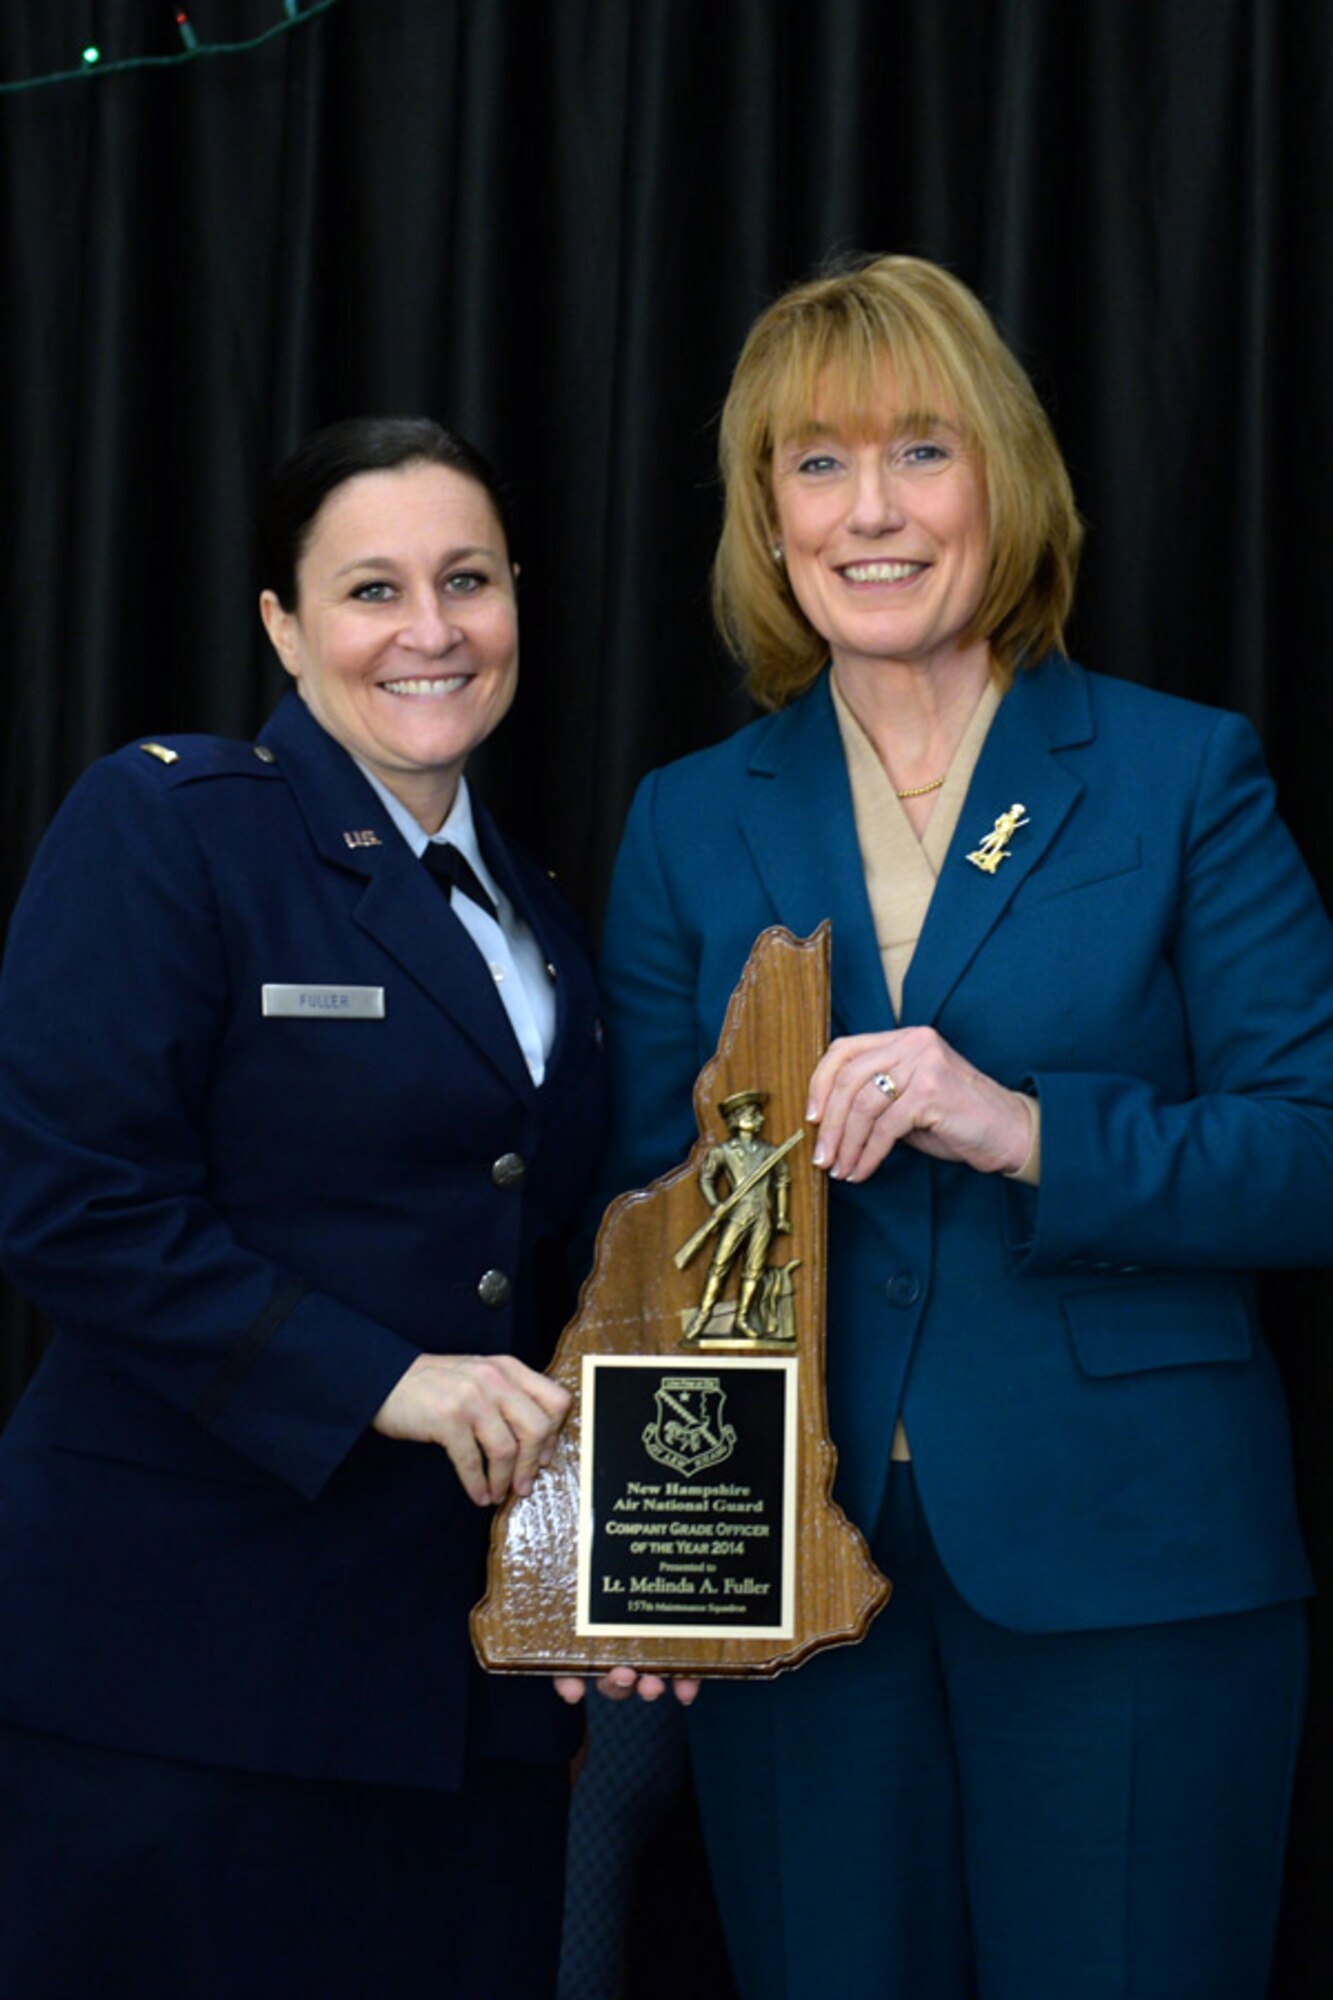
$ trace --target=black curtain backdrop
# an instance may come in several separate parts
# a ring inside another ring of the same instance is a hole
[[[513,481],[523,573],[524,672],[518,707],[478,766],[485,795],[596,917],[628,797],[646,768],[729,732],[749,711],[707,619],[706,571],[717,522],[714,421],[746,325],[781,286],[851,249],[915,251],[949,263],[986,298],[1048,400],[1090,529],[1073,649],[1089,665],[1246,712],[1261,729],[1291,823],[1327,893],[1333,886],[1333,830],[1326,809],[1333,689],[1324,598],[1333,326],[1333,11],[1326,0],[344,0],[255,50],[0,95],[0,388],[10,509],[0,891],[6,911],[53,809],[87,762],[137,733],[190,729],[251,733],[280,691],[255,618],[248,521],[264,469],[311,425],[360,410],[428,410],[475,437]],[[1333,1920],[1321,1905],[1333,1858],[1328,1772],[1333,1719],[1333,1620],[1315,1605],[1314,1686],[1275,1996],[1322,2000],[1333,1987]],[[1333,1408],[1329,1279],[1309,1275],[1272,1286],[1272,1329],[1291,1388],[1305,1516],[1326,1591],[1333,1565],[1333,1498],[1321,1463]],[[0,82],[71,68],[90,40],[111,60],[180,51],[173,6],[157,0],[12,0],[0,13]],[[283,19],[283,0],[192,0],[191,21],[204,46],[260,35]],[[4,1308],[0,1387],[10,1401],[38,1355],[40,1328],[12,1299]]]

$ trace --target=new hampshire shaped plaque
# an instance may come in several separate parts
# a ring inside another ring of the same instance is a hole
[[[548,1372],[575,1398],[553,1456],[526,1498],[510,1497],[493,1520],[487,1594],[471,1615],[473,1643],[483,1665],[494,1672],[597,1673],[619,1663],[666,1674],[768,1676],[796,1665],[824,1646],[859,1640],[890,1594],[860,1534],[830,1497],[837,1455],[828,1435],[825,1388],[826,1180],[812,1164],[804,1112],[808,1079],[829,1038],[829,925],[805,941],[775,927],[758,938],[729,1006],[717,1052],[698,1079],[694,1099],[700,1136],[687,1161],[646,1189],[619,1196],[602,1219],[592,1271]]]

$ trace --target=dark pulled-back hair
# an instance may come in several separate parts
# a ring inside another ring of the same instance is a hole
[[[457,472],[482,488],[497,515],[508,551],[511,541],[505,503],[493,471],[483,454],[465,439],[425,417],[373,416],[342,419],[307,436],[270,476],[260,504],[256,525],[261,589],[271,590],[286,611],[295,611],[298,599],[297,570],[318,514],[328,497],[342,484],[364,474],[402,469],[417,464],[436,464]]]

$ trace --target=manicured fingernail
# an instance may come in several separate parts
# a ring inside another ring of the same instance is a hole
[[[823,1167],[826,1163],[826,1157],[825,1150],[822,1144],[817,1144],[813,1154],[813,1163],[818,1167]]]

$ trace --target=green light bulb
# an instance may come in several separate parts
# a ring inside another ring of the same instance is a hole
[[[101,57],[100,47],[90,44],[82,50],[82,60],[84,64],[91,67],[99,62]]]

